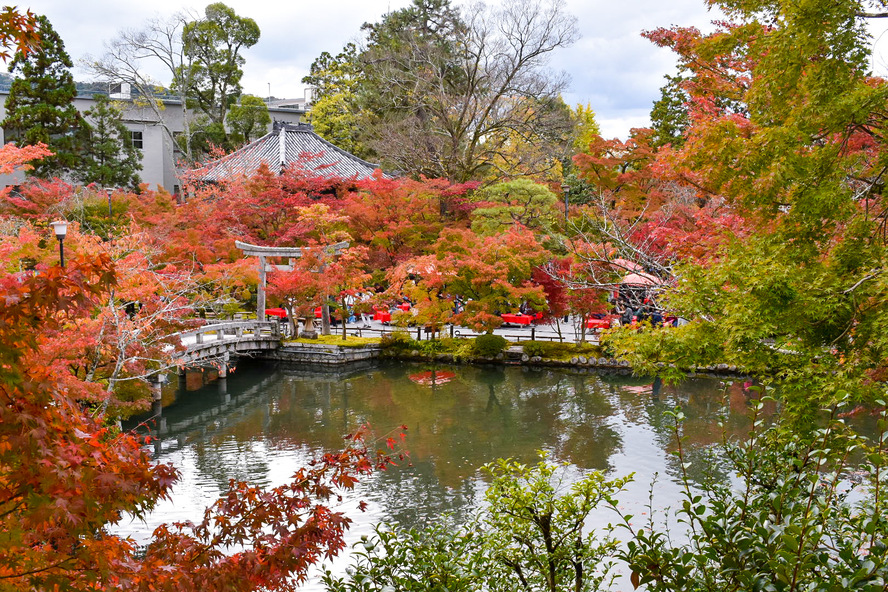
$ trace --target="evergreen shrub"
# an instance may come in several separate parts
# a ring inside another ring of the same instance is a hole
[[[474,354],[483,357],[493,357],[500,353],[507,347],[507,340],[501,336],[493,334],[486,334],[475,338],[472,349]]]

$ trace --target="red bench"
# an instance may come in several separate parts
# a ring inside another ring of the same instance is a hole
[[[535,318],[535,316],[519,314],[502,314],[501,317],[505,323],[524,325],[530,325]]]

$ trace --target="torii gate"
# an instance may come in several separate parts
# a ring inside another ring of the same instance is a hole
[[[287,265],[271,265],[267,263],[267,257],[279,257],[291,259],[303,257],[302,249],[295,247],[273,247],[248,244],[237,240],[234,245],[243,252],[245,256],[259,256],[259,275],[257,299],[257,318],[264,322],[266,297],[265,292],[267,271],[293,271],[292,261]],[[330,255],[335,255],[349,247],[349,242],[344,241],[323,247],[324,252]]]

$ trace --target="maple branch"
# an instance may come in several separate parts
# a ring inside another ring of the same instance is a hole
[[[862,278],[849,288],[843,291],[843,295],[847,295],[853,292],[859,287],[866,282],[879,276],[883,271],[883,269],[875,269],[868,275]]]
[[[66,557],[53,564],[39,568],[21,572],[13,573],[6,575],[0,574],[0,580],[4,579],[19,578],[44,572],[58,568],[62,566],[66,563],[70,563],[72,558]]]

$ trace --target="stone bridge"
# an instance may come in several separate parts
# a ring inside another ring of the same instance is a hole
[[[181,356],[181,363],[185,365],[196,363],[222,360],[227,361],[232,354],[245,354],[265,350],[273,350],[279,348],[281,339],[279,322],[275,321],[233,321],[205,325],[195,330],[180,333],[179,336],[186,349]]]

